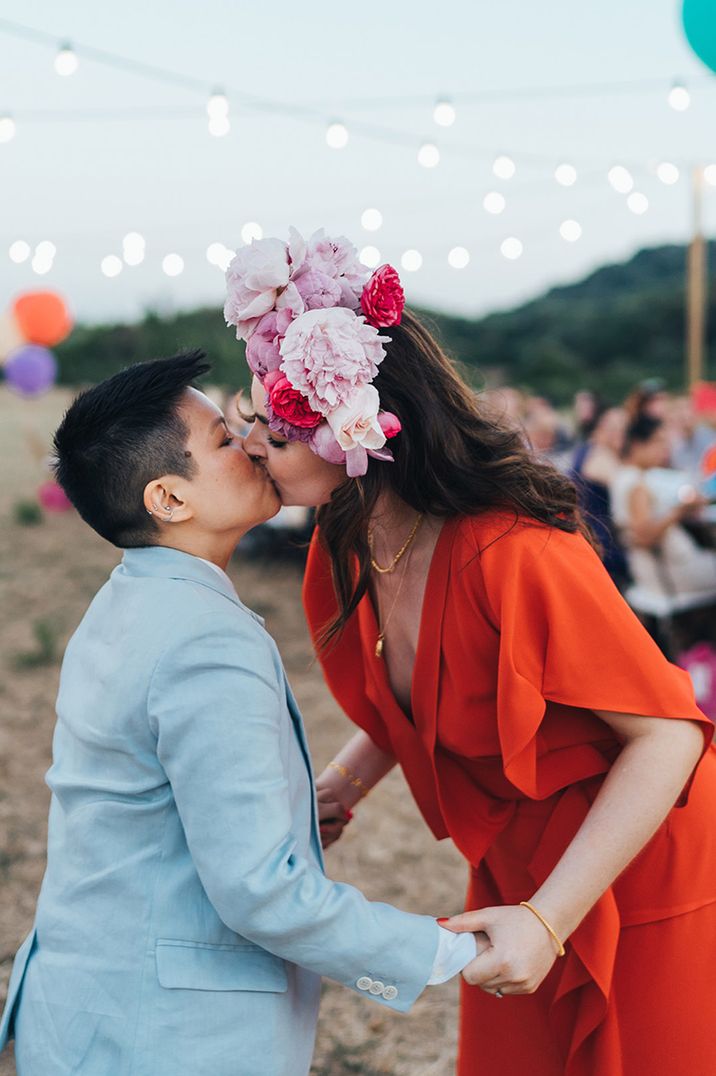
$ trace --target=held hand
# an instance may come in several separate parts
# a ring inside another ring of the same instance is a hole
[[[462,972],[465,982],[480,987],[488,993],[505,995],[533,993],[540,985],[552,967],[557,956],[555,945],[547,930],[529,910],[520,906],[504,906],[487,908],[453,917],[441,925],[456,932],[484,932],[490,943]]]
[[[324,850],[328,848],[342,836],[343,830],[352,817],[352,812],[348,811],[336,800],[335,795],[330,788],[321,788],[317,786],[317,796],[319,820],[319,828],[322,846]]]

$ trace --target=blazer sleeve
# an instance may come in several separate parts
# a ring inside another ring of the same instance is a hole
[[[404,912],[386,904],[368,901],[356,888],[327,879],[319,866],[298,852],[290,809],[288,777],[282,761],[281,737],[296,734],[286,712],[283,686],[277,679],[270,639],[248,616],[210,613],[193,619],[191,635],[168,646],[157,663],[148,696],[149,717],[157,737],[157,755],[168,777],[193,861],[209,898],[223,921],[234,931],[280,957],[338,981],[400,1011],[407,1011],[428,982],[440,934],[434,919]],[[383,994],[366,992],[366,978],[394,987]]]
[[[497,694],[498,726],[505,772],[511,781],[529,796],[541,796],[539,765],[540,730],[547,700],[563,706],[695,721],[703,730],[705,752],[713,735],[713,725],[697,707],[688,674],[667,661],[612,582],[597,554],[582,536],[536,525],[518,524],[471,557],[465,568],[475,600],[484,608],[500,637]],[[685,803],[689,784],[678,805]]]

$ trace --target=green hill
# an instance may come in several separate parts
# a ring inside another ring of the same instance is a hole
[[[662,376],[672,388],[681,388],[684,378],[684,302],[685,248],[673,245],[640,251],[627,262],[602,267],[578,283],[556,288],[522,306],[479,319],[459,318],[433,311],[422,311],[436,326],[441,341],[475,384],[515,384],[564,405],[578,388],[591,388],[614,400],[621,399],[636,381],[648,376]],[[210,308],[164,317],[149,312],[142,321],[131,325],[79,326],[57,352],[62,383],[76,385],[93,382],[134,361],[158,355],[166,355],[184,347],[204,347],[214,365],[213,380],[233,388],[248,382],[242,346],[224,325],[220,309]],[[716,343],[716,243],[710,243],[709,345]]]

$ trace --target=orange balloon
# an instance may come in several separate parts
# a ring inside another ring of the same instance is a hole
[[[47,347],[51,347],[59,343],[69,335],[73,323],[65,302],[57,293],[39,291],[24,293],[17,298],[12,309],[19,328],[27,342]]]

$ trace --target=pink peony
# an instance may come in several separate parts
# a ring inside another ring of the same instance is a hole
[[[287,245],[278,239],[268,238],[253,241],[250,245],[239,250],[230,264],[226,276],[228,294],[224,309],[226,323],[235,326],[237,338],[248,339],[261,317],[272,310],[281,289],[285,288],[289,280],[289,266]]]
[[[310,446],[314,452],[329,463],[338,464],[346,464],[346,453],[339,447],[334,434],[327,422],[323,422],[313,431]]]
[[[322,228],[312,235],[307,245],[305,265],[337,281],[341,289],[341,305],[354,309],[358,306],[361,293],[366,281],[367,271],[358,258],[357,250],[349,240],[343,236],[332,238],[326,236]]]
[[[363,289],[360,299],[361,307],[368,323],[378,328],[400,324],[405,301],[405,297],[398,273],[392,266],[386,264],[375,271]]]
[[[246,360],[252,372],[262,381],[268,373],[278,369],[282,360],[279,347],[281,336],[279,325],[279,315],[274,310],[262,316],[258,322],[246,345]]]
[[[280,346],[283,359],[281,369],[294,387],[307,397],[313,411],[326,415],[338,405],[352,398],[355,388],[367,384],[377,375],[378,365],[386,355],[382,345],[390,339],[380,336],[375,328],[366,324],[364,319],[345,307],[310,310],[295,319],[288,328]]]
[[[309,268],[296,276],[292,282],[302,299],[306,310],[326,308],[336,306],[340,304],[342,293],[341,287],[339,283],[319,270]]]
[[[303,429],[315,429],[323,420],[322,416],[312,411],[306,397],[296,390],[285,375],[276,377],[274,372],[271,377],[267,386],[270,405],[274,415],[293,426]]]

